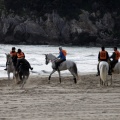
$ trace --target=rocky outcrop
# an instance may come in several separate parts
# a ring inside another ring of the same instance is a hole
[[[78,20],[73,19],[73,20],[68,21],[64,18],[61,18],[57,13],[47,14],[39,18],[34,19],[34,20],[28,17],[21,17],[13,14],[6,16],[2,14],[0,22],[0,33],[1,37],[0,39],[0,43],[11,44],[42,44],[47,45],[45,44],[52,45],[50,44],[58,45],[56,44],[71,45],[86,45],[90,46],[111,45],[115,45],[119,43],[120,42],[118,38],[114,35],[114,28],[116,24],[115,17],[115,15],[113,18],[113,14],[109,13],[105,13],[102,17],[100,17],[101,15],[100,10],[92,13],[87,12],[89,11],[81,10],[81,13]]]

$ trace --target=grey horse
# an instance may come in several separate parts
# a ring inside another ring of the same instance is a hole
[[[8,76],[8,80],[10,80],[10,73],[13,73],[13,79],[15,79],[15,68],[13,63],[12,58],[10,54],[6,54],[7,63],[6,64],[7,72]]]
[[[74,82],[75,83],[77,83],[78,76],[76,63],[72,61],[67,60],[61,63],[59,67],[58,66],[58,70],[53,69],[55,68],[55,60],[59,58],[56,58],[55,56],[51,54],[45,54],[45,58],[46,62],[45,60],[46,66],[49,62],[50,60],[52,62],[52,66],[53,70],[49,76],[49,82],[50,84],[50,79],[52,74],[56,71],[58,71],[59,75],[59,80],[61,84],[61,76],[60,71],[65,70],[69,70],[73,76]]]

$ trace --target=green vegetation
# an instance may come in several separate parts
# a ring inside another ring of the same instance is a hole
[[[104,12],[107,11],[115,11],[119,12],[120,0],[0,0],[0,9],[5,7],[8,12],[12,11],[11,10],[18,14],[31,14],[31,12],[37,15],[44,15],[46,13],[50,13],[54,10],[55,11],[60,15],[63,17],[63,16],[69,19],[76,18],[78,18],[79,13],[80,15],[80,10],[83,9],[91,11],[94,11],[99,10]]]

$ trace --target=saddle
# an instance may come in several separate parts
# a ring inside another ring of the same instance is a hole
[[[58,70],[58,67],[66,60],[63,60],[59,61],[55,61],[55,68],[53,69]]]

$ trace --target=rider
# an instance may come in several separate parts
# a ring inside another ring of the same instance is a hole
[[[10,55],[11,55],[14,66],[16,66],[17,58],[17,52],[15,50],[17,49],[14,47],[13,46],[11,52],[10,50]],[[7,68],[3,69],[6,70],[7,70]],[[7,66],[7,61],[6,64]]]
[[[110,62],[109,61],[109,56],[107,50],[106,52],[104,45],[103,47],[102,45],[101,50],[98,55],[98,62],[97,69],[98,73],[95,75],[98,76],[100,75],[99,67],[99,63],[102,61]],[[109,64],[109,69],[108,74],[111,75],[110,66]]]
[[[110,63],[111,65],[111,69],[113,72],[113,69],[116,63],[119,61],[120,53],[117,49],[117,47],[114,47],[114,51],[112,55],[109,57],[113,59],[112,60]]]
[[[30,64],[25,58],[25,54],[23,53],[21,49],[18,49],[17,56],[17,60],[16,69],[17,71],[21,63],[23,66],[26,66],[32,70],[33,70],[33,69]]]
[[[59,65],[61,64],[59,63],[63,63],[61,62],[66,61],[66,54],[67,54],[65,49],[64,51],[60,45],[59,50],[59,56],[56,58],[60,58],[59,59],[55,61],[56,68],[55,69],[57,70]]]

